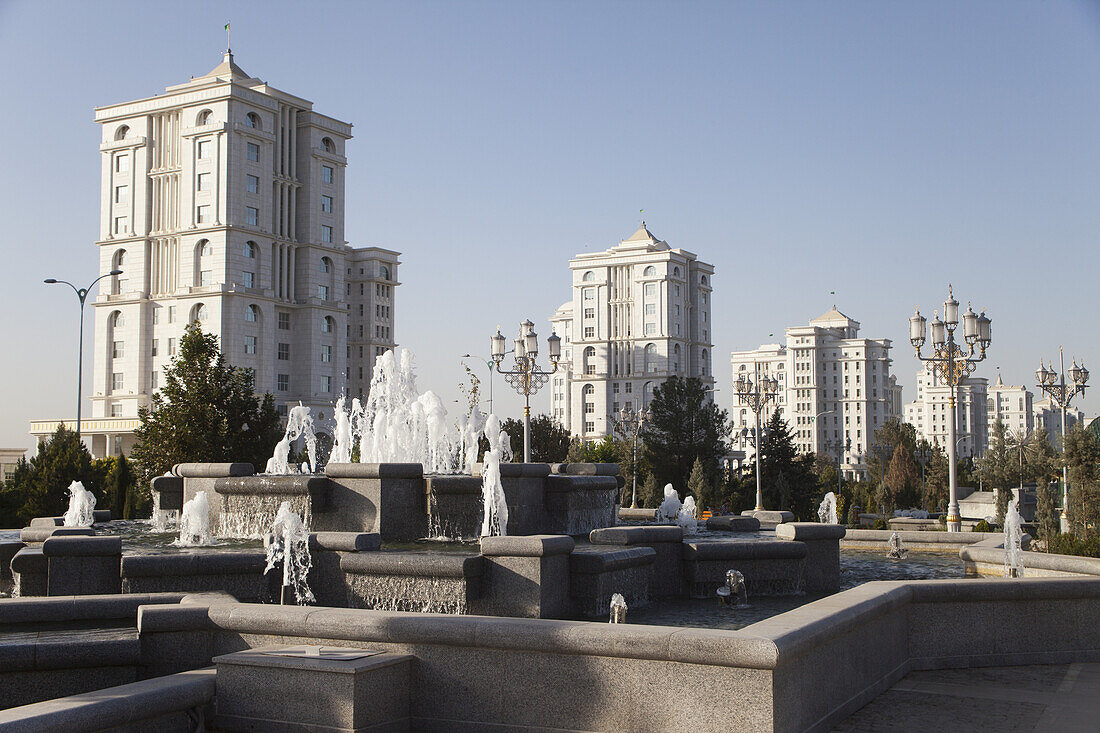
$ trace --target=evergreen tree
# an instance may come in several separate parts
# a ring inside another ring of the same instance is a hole
[[[684,379],[674,376],[657,386],[649,406],[651,417],[644,426],[641,438],[645,445],[644,456],[660,484],[671,483],[681,491],[685,486],[695,459],[701,460],[709,482],[717,478],[719,462],[726,452],[724,437],[730,429],[727,413],[707,398],[707,390],[702,381],[695,377]]]
[[[887,500],[887,505],[891,511],[898,506],[906,508],[913,507],[920,503],[921,482],[920,469],[911,451],[903,444],[898,444],[895,448],[886,473],[884,483],[888,488],[883,493]]]
[[[1068,431],[1064,440],[1064,459],[1068,468],[1069,488],[1069,517],[1074,534],[1082,539],[1100,525],[1100,441],[1093,432],[1087,430],[1079,423]]]
[[[945,452],[938,446],[934,446],[933,451],[926,470],[926,489],[929,506],[943,512],[947,507],[949,494],[949,464]]]
[[[1017,469],[1018,457],[1012,448],[1006,428],[1001,420],[996,420],[993,426],[990,444],[979,463],[979,475],[985,487],[996,491],[995,511],[996,523],[1003,526],[1005,513],[1013,494],[1012,487],[1016,485],[1020,474]]]
[[[541,414],[531,418],[530,432],[531,440],[531,460],[535,463],[557,463],[566,461],[570,445],[570,432],[548,415]],[[522,462],[524,457],[523,452],[523,421],[513,418],[508,418],[502,422],[501,429],[509,435],[513,456],[513,462]]]
[[[165,386],[153,395],[151,407],[139,409],[140,427],[135,431],[138,442],[131,455],[138,468],[142,487],[142,496],[146,496],[149,481],[180,462],[250,462],[261,471],[283,431],[270,394],[259,397],[254,392],[254,375],[251,369],[232,367],[219,349],[216,335],[202,333],[197,322],[190,323],[180,340],[178,353],[165,373]]]
[[[658,482],[654,475],[651,473],[646,476],[644,481],[639,488],[639,502],[643,507],[652,508],[657,508],[663,500],[663,488]]]
[[[769,419],[760,450],[761,488],[765,508],[791,511],[798,519],[806,521],[816,516],[816,500],[819,484],[813,470],[814,460],[813,455],[799,456],[789,427],[777,408]]]
[[[1057,508],[1058,492],[1058,483],[1047,480],[1040,480],[1036,486],[1037,503],[1036,504],[1035,521],[1038,536],[1048,547],[1051,540],[1060,533],[1060,515]]]
[[[713,508],[713,498],[711,492],[711,485],[700,459],[696,458],[691,471],[687,484],[687,490],[689,494],[695,497],[697,505],[700,511],[705,508]]]
[[[0,502],[0,507],[5,513],[0,519],[0,527],[20,527],[25,525],[34,517],[60,516],[68,509],[68,487],[75,480],[79,481],[102,502],[101,489],[89,452],[73,431],[61,424],[51,437],[39,445],[38,454],[29,460],[22,459],[3,487],[4,498]]]

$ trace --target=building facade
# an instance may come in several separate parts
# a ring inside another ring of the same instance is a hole
[[[992,432],[997,421],[1001,422],[1010,434],[1021,437],[1028,435],[1034,430],[1035,422],[1033,395],[1025,386],[1005,385],[999,373],[995,382],[987,388],[987,447],[992,441]]]
[[[91,389],[91,452],[101,456],[129,450],[136,413],[159,388],[187,324],[196,320],[204,332],[216,334],[230,364],[254,370],[256,391],[274,394],[280,412],[301,401],[323,419],[340,393],[360,394],[367,389],[375,356],[394,346],[394,303],[399,253],[375,247],[353,249],[345,241],[345,144],[351,137],[351,125],[313,110],[313,104],[247,75],[229,54],[209,73],[149,98],[97,108],[94,119],[101,125],[101,229],[98,243],[100,272],[123,271],[102,281],[95,305],[95,354]]]
[[[1062,450],[1062,410],[1054,404],[1050,398],[1045,398],[1034,403],[1034,428],[1039,429],[1045,429],[1049,435],[1052,446],[1058,451]],[[1079,423],[1084,424],[1085,416],[1083,412],[1072,406],[1066,409],[1066,427],[1068,431]]]
[[[947,447],[950,416],[950,389],[930,370],[926,368],[918,373],[916,399],[905,406],[905,421],[915,426],[918,436],[947,451]],[[987,399],[989,391],[986,378],[968,377],[957,388],[956,411],[956,455],[961,458],[966,457],[980,458],[988,447],[989,428]]]
[[[604,252],[580,254],[570,261],[572,296],[550,319],[553,332],[562,338],[562,360],[551,382],[551,415],[573,434],[587,440],[596,440],[614,431],[613,416],[628,404],[638,411],[647,408],[656,387],[671,376],[698,377],[710,388],[714,383],[711,365],[711,305],[713,266],[700,261],[694,253],[670,246],[653,235],[643,223],[641,229]]]
[[[786,328],[784,344],[765,344],[754,350],[734,352],[731,356],[732,377],[735,383],[742,375],[757,383],[762,376],[774,377],[780,385],[776,399],[761,416],[762,425],[776,408],[790,427],[797,449],[804,453],[821,453],[838,458],[846,475],[862,475],[867,469],[867,452],[877,429],[890,419],[900,417],[901,389],[891,371],[890,340],[859,337],[860,324],[834,308],[803,326]],[[734,446],[750,459],[755,453],[753,434],[756,417],[734,394],[731,406]]]

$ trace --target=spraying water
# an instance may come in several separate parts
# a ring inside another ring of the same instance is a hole
[[[665,485],[664,490],[664,499],[658,509],[657,514],[657,520],[666,523],[677,523],[682,506],[678,494],[673,487],[671,483]]]
[[[616,624],[626,623],[626,619],[628,607],[624,597],[618,593],[614,593],[611,598],[610,603],[610,612],[609,623]]]
[[[904,547],[900,536],[898,532],[893,532],[888,541],[888,552],[887,557],[893,559],[904,559],[907,555],[908,549]]]
[[[491,414],[487,417],[484,433],[489,442],[489,449],[485,455],[482,488],[484,510],[481,536],[506,535],[508,516],[508,509],[501,479],[500,464],[505,461],[510,461],[512,456],[509,436],[501,429],[499,418]]]
[[[486,425],[487,417],[480,412],[478,405],[474,404],[469,415],[461,415],[458,420],[458,428],[461,444],[458,468],[460,472],[472,474],[474,466],[477,462],[480,436]]]
[[[283,438],[276,446],[272,457],[267,463],[266,474],[283,475],[294,473],[294,468],[289,463],[289,456],[291,445],[300,437],[304,438],[309,458],[308,463],[303,466],[304,472],[311,472],[317,469],[316,440],[310,408],[300,404],[291,409],[288,418],[286,430]]]
[[[350,463],[352,458],[353,432],[352,417],[357,400],[353,404],[353,408],[350,414],[345,408],[345,397],[341,394],[336,403],[334,413],[335,426],[334,433],[334,442],[329,461],[333,463]]]
[[[205,490],[197,492],[192,499],[184,503],[181,514],[179,525],[179,538],[175,544],[179,546],[201,546],[213,544],[210,516],[210,507]]]
[[[717,589],[717,595],[722,606],[733,606],[739,608],[748,607],[747,590],[743,574],[734,569],[727,570],[725,584]]]
[[[94,521],[94,510],[96,503],[96,498],[88,491],[84,487],[80,481],[73,481],[69,487],[69,506],[64,515],[64,527],[91,527]]]
[[[267,549],[267,565],[264,572],[265,575],[281,561],[283,571],[282,586],[293,588],[297,604],[304,605],[315,602],[315,598],[307,583],[307,576],[312,564],[309,546],[309,533],[301,518],[291,510],[289,502],[283,502],[279,508],[269,537],[266,541]]]
[[[694,534],[698,531],[697,510],[696,503],[694,497],[689,495],[686,498],[676,517],[676,522],[683,530],[684,535]]]
[[[1022,540],[1022,519],[1018,510],[1018,500],[1014,496],[1010,501],[1005,514],[1004,527],[1004,553],[1005,577],[1016,578],[1025,576],[1021,550]]]
[[[824,497],[818,509],[818,515],[820,523],[833,524],[839,524],[837,513],[837,500],[834,492],[828,492]]]

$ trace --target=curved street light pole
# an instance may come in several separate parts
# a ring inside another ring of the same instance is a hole
[[[69,285],[77,295],[79,303],[78,367],[77,390],[76,435],[79,443],[81,430],[82,382],[83,321],[84,307],[87,296],[92,287],[101,280],[107,277],[122,274],[121,270],[116,269],[99,276],[86,287],[81,289],[67,281],[50,278],[44,280],[44,284],[62,284]]]
[[[1060,345],[1059,349],[1060,363],[1060,371],[1056,374],[1051,366],[1044,367],[1042,363],[1036,373],[1038,385],[1042,391],[1050,397],[1052,404],[1060,408],[1061,414],[1061,433],[1063,460],[1063,504],[1059,527],[1063,533],[1070,532],[1068,509],[1068,465],[1066,461],[1066,418],[1067,410],[1076,395],[1084,393],[1089,374],[1083,363],[1079,367],[1075,359],[1069,373],[1072,384],[1067,384],[1063,350]]]

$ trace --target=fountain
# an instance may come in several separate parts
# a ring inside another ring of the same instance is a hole
[[[1018,510],[1018,499],[1014,496],[1009,502],[1004,521],[1004,555],[1005,577],[1012,578],[1024,577],[1024,569],[1021,550],[1023,533],[1022,528],[1022,519]]]
[[[827,492],[819,506],[818,512],[819,522],[827,524],[839,524],[837,512],[837,498],[835,492]]]
[[[503,536],[507,534],[508,508],[501,478],[501,462],[511,459],[510,437],[501,429],[499,419],[491,413],[486,420],[484,432],[490,446],[485,455],[485,465],[482,478],[482,491],[484,510],[481,532],[482,537],[496,535]]]
[[[183,505],[179,525],[179,538],[175,544],[179,546],[202,546],[214,544],[211,530],[210,509],[206,491],[198,491],[194,497]]]
[[[315,597],[308,585],[307,578],[312,562],[309,546],[309,532],[300,517],[291,510],[289,502],[283,502],[280,506],[269,537],[265,539],[267,558],[267,564],[264,572],[265,576],[277,563],[281,563],[283,572],[281,602],[285,599],[286,588],[293,588],[297,605],[306,605],[315,602]]]
[[[626,623],[626,619],[628,607],[624,597],[618,593],[614,593],[611,598],[610,603],[610,612],[609,623],[616,624],[621,624]]]
[[[305,473],[311,473],[317,469],[316,440],[310,408],[300,404],[291,409],[288,418],[286,430],[284,436],[275,447],[274,454],[267,462],[266,473],[274,475],[286,475],[295,473],[294,469],[289,463],[289,454],[292,443],[300,437],[304,437],[309,458]]]
[[[664,498],[657,511],[657,521],[664,523],[677,523],[682,507],[678,494],[671,483],[665,485],[664,490]]]
[[[888,550],[887,557],[893,559],[904,559],[908,553],[908,549],[903,546],[899,533],[894,531],[888,541]]]
[[[719,587],[716,592],[719,599],[720,605],[741,608],[748,607],[747,590],[743,574],[735,569],[727,570],[725,584]]]
[[[696,534],[698,530],[697,511],[696,503],[694,497],[689,495],[686,498],[676,517],[676,523],[682,528],[684,535]]]
[[[334,432],[334,442],[330,456],[329,461],[336,463],[347,463],[352,461],[353,431],[353,416],[362,411],[356,398],[349,413],[345,408],[345,398],[342,394],[335,403],[334,416],[335,425]]]
[[[70,485],[68,490],[70,499],[68,509],[65,513],[63,521],[65,527],[91,527],[94,521],[94,510],[96,503],[96,498],[88,491],[84,487],[80,481],[73,481]]]

